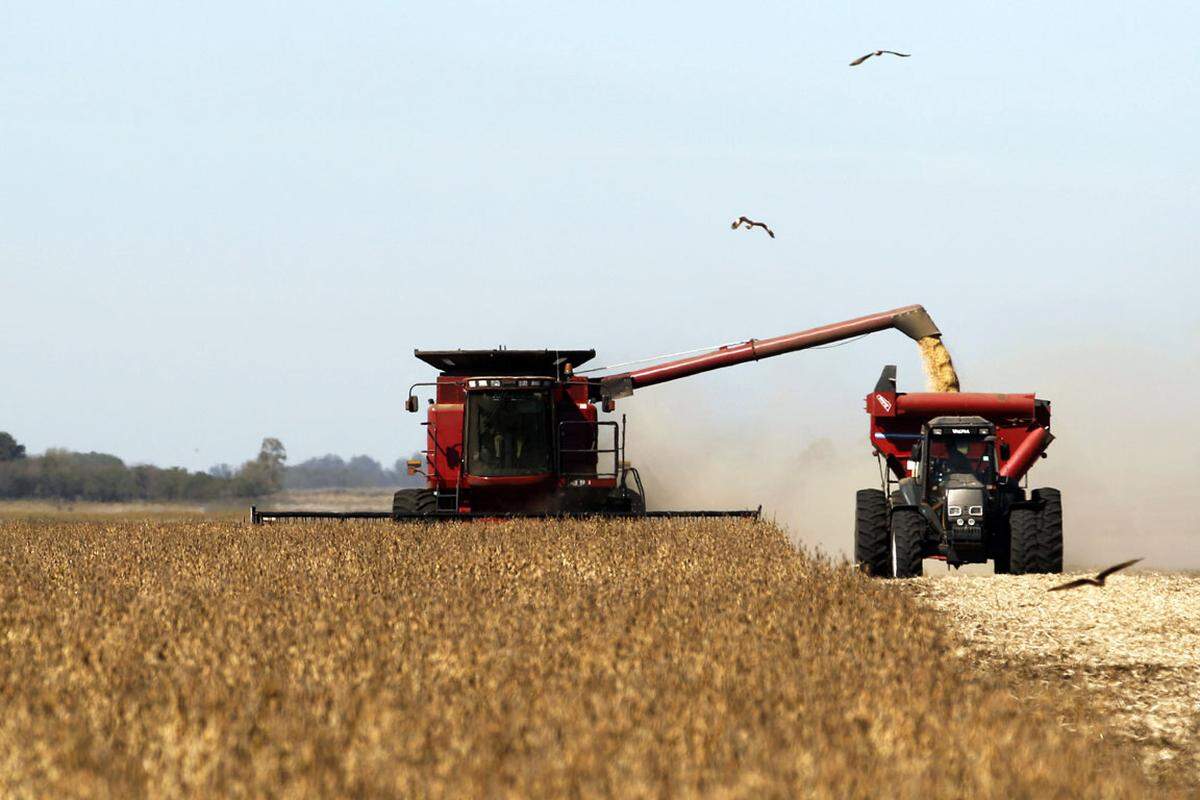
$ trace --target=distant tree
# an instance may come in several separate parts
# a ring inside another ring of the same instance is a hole
[[[24,446],[20,444],[7,432],[0,431],[0,461],[12,461],[24,458],[26,454]]]
[[[272,437],[263,438],[260,448],[260,452],[258,456],[259,461],[266,464],[270,469],[282,469],[287,459],[286,449],[280,440]]]
[[[246,462],[238,472],[234,481],[236,493],[242,496],[259,496],[274,493],[282,488],[287,456],[285,447],[278,438],[269,437],[263,439],[258,456],[252,461]]]

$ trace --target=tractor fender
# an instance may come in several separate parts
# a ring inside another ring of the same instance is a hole
[[[922,503],[920,487],[914,478],[908,477],[901,479],[898,483],[897,493],[899,501],[896,505],[901,505],[911,507],[919,507]]]
[[[911,477],[900,479],[892,498],[892,510],[901,509],[913,509],[917,510],[941,540],[947,540],[947,534],[936,512],[923,500],[921,490],[917,480]]]

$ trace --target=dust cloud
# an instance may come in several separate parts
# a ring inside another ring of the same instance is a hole
[[[706,420],[680,414],[667,400],[646,395],[629,414],[628,456],[642,474],[649,509],[742,509],[763,506],[763,516],[781,525],[794,542],[836,556],[852,551],[852,515],[855,490],[879,486],[879,475],[866,434],[866,417],[858,439],[851,434],[810,437],[787,421],[795,416],[795,400],[782,400],[766,414],[769,420],[753,420],[736,417]]]

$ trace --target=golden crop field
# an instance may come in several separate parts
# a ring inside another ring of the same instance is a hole
[[[1145,797],[1182,790],[1146,779],[1134,752],[1120,747],[1080,692],[977,669],[973,655],[911,594],[798,552],[768,523],[709,520],[404,525],[336,522],[253,527],[234,520],[42,519],[0,519],[0,795],[9,796],[669,797]]]

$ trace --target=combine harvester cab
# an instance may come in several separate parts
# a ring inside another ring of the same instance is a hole
[[[435,382],[411,386],[406,408],[413,413],[421,408],[416,389],[429,386],[434,392],[427,405],[425,461],[410,464],[410,471],[426,475],[426,488],[401,490],[395,494],[393,513],[396,518],[431,515],[568,514],[584,512],[639,515],[645,512],[644,495],[639,474],[624,458],[626,424],[599,420],[590,380],[574,370],[594,357],[594,350],[498,350],[416,351],[415,356],[441,372]]]
[[[1043,488],[1027,493],[1020,483],[1051,442],[1049,402],[1028,394],[935,392],[903,393],[896,390],[896,367],[887,366],[866,401],[871,441],[881,465],[882,489],[861,489],[856,496],[855,560],[872,574],[881,577],[919,577],[924,557],[944,560],[955,566],[992,560],[997,573],[1056,573],[1062,571],[1062,503],[1058,489]]]

